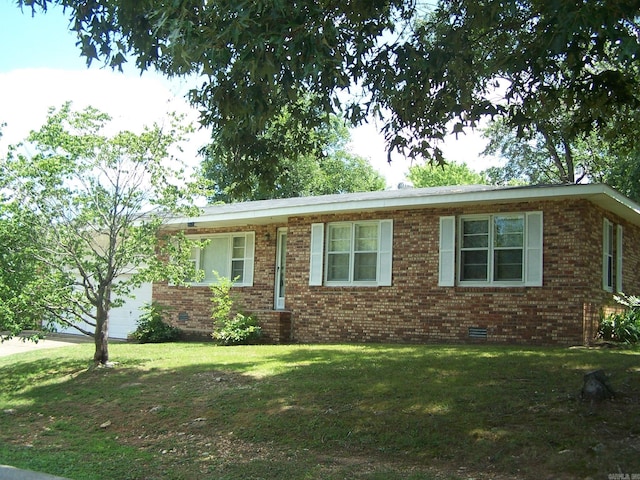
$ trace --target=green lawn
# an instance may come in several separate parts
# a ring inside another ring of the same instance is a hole
[[[122,479],[469,479],[608,478],[608,474],[640,474],[640,349],[585,349],[476,346],[305,345],[297,346],[216,347],[210,344],[111,345],[111,358],[119,364],[114,368],[89,368],[93,345],[84,345],[40,351],[0,358],[0,463],[78,479]],[[611,385],[618,393],[616,399],[595,406],[579,400],[583,374],[598,367],[611,374]]]

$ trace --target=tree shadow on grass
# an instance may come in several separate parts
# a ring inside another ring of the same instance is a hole
[[[455,477],[479,472],[494,477],[522,478],[596,476],[619,471],[640,471],[637,453],[640,422],[636,412],[640,378],[636,353],[481,346],[338,346],[236,347],[233,357],[225,357],[225,351],[203,346],[200,360],[175,368],[155,367],[152,360],[130,358],[114,369],[89,370],[79,359],[44,359],[17,365],[16,376],[43,383],[28,389],[26,383],[6,397],[31,404],[5,419],[9,430],[36,411],[58,422],[34,421],[34,428],[51,433],[44,439],[60,441],[73,432],[85,432],[84,443],[95,443],[107,436],[112,442],[152,456],[153,462],[137,478],[189,478],[208,472],[216,478],[333,478],[367,465],[360,478],[373,478],[382,472],[398,477],[433,478],[434,469]],[[603,368],[615,375],[614,388],[627,391],[623,397],[594,408],[579,401],[582,375],[591,368]],[[336,461],[343,458],[358,459],[359,468]],[[52,448],[40,436],[37,448]],[[57,379],[47,384],[49,374]]]

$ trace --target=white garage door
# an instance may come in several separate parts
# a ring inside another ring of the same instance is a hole
[[[109,328],[109,338],[120,339],[126,339],[128,335],[136,329],[136,324],[139,317],[142,313],[142,307],[151,302],[152,294],[152,283],[144,283],[138,288],[133,290],[130,297],[126,299],[124,304],[120,307],[114,308],[110,311]],[[78,330],[71,327],[58,327],[58,331],[62,333],[79,334]],[[81,325],[83,329],[91,328],[86,325]]]
[[[132,291],[131,297],[127,298],[121,307],[113,308],[110,313],[109,328],[109,337],[117,339],[126,339],[128,335],[136,329],[136,323],[142,312],[142,307],[151,302],[152,294],[152,283],[144,283],[138,288]]]

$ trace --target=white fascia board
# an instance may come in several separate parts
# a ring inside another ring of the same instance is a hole
[[[584,185],[569,185],[522,187],[504,187],[486,186],[412,189],[297,198],[238,203],[205,207],[202,215],[193,218],[179,217],[169,220],[167,224],[176,228],[185,228],[191,221],[199,227],[278,223],[286,221],[289,217],[296,216],[402,209],[462,206],[467,204],[512,203],[526,201],[568,199],[586,199],[640,226],[640,206],[609,187],[601,184],[586,184]]]

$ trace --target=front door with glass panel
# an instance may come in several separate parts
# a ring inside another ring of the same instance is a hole
[[[275,309],[285,309],[285,291],[286,283],[285,279],[286,275],[286,253],[287,233],[287,229],[279,229],[277,235],[277,248],[275,290]]]

